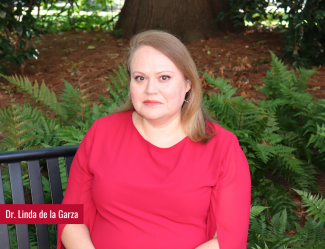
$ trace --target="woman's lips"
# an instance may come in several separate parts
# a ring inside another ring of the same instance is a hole
[[[145,105],[150,106],[156,106],[162,104],[161,102],[152,100],[147,100],[143,102]]]

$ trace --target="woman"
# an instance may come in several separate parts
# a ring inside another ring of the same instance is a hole
[[[85,224],[58,225],[58,248],[65,248],[128,249],[208,249],[246,249],[250,207],[250,174],[248,164],[235,135],[214,123],[204,113],[201,107],[202,95],[200,82],[195,65],[186,48],[176,37],[161,31],[146,31],[135,36],[131,41],[131,47],[128,62],[128,69],[130,76],[130,90],[128,102],[116,113],[97,120],[88,131],[79,148],[73,162],[63,203],[84,203]]]

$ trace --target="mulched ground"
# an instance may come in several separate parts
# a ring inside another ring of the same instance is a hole
[[[98,95],[110,96],[106,86],[109,82],[108,76],[113,74],[113,69],[125,61],[129,41],[124,39],[118,39],[103,31],[79,32],[60,33],[43,36],[32,41],[32,45],[40,51],[39,59],[30,61],[23,72],[15,65],[9,66],[9,73],[28,77],[32,83],[37,80],[39,84],[44,80],[47,86],[52,89],[55,93],[59,94],[64,86],[63,78],[73,85],[88,82],[93,100],[98,101]],[[262,94],[252,87],[264,84],[262,80],[270,66],[269,62],[270,56],[269,49],[277,54],[281,49],[281,43],[276,32],[248,33],[240,34],[229,34],[207,40],[199,40],[187,46],[197,66],[201,71],[226,78],[235,87],[239,87],[235,95],[242,95],[246,98],[260,100],[266,97]],[[317,100],[325,97],[325,81],[321,80],[325,78],[325,67],[319,67],[317,74],[313,76],[308,85],[308,90]],[[8,105],[10,100],[4,89],[0,89],[0,106]],[[19,101],[23,101],[27,96],[17,93],[14,97]],[[5,80],[0,77],[0,84],[6,84]],[[209,86],[203,85],[206,90],[211,90]],[[96,49],[87,49],[90,45]],[[80,71],[80,75],[76,74],[76,70]]]
[[[34,39],[30,44],[40,50],[39,59],[30,61],[23,71],[15,65],[9,66],[9,73],[28,77],[32,83],[35,79],[39,83],[43,82],[58,95],[64,87],[63,78],[76,87],[81,83],[87,83],[93,101],[99,101],[99,94],[109,97],[109,91],[106,86],[109,82],[109,75],[113,75],[113,69],[125,61],[129,41],[124,39],[118,39],[103,31],[90,31],[60,33],[43,36]],[[199,40],[187,46],[199,70],[217,76],[228,78],[233,87],[239,87],[235,95],[241,95],[248,99],[262,100],[266,97],[252,86],[261,86],[267,71],[270,67],[270,50],[276,54],[281,52],[281,42],[277,33],[271,32],[253,32],[249,31],[241,34],[226,34],[207,40]],[[317,99],[323,99],[325,95],[325,67],[317,67],[318,74],[312,76],[311,80],[308,84],[308,91]],[[0,108],[9,104],[10,99],[6,90],[0,88]],[[321,172],[317,177],[319,181],[318,186],[325,195],[325,173]],[[28,95],[15,93],[16,102],[21,103],[28,99]],[[282,179],[274,177],[275,180],[283,184],[287,191],[292,187]],[[302,209],[300,199],[294,194],[292,198],[299,206],[301,212]],[[4,79],[0,77],[0,83],[3,87],[8,85]],[[205,83],[203,87],[208,91],[215,90]]]

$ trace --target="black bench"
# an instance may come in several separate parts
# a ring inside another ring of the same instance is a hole
[[[47,168],[49,180],[52,204],[59,204],[62,202],[63,196],[58,158],[63,157],[65,158],[66,170],[68,175],[73,158],[78,148],[78,144],[73,146],[67,146],[18,151],[0,153],[0,163],[8,163],[10,181],[13,204],[25,204],[25,198],[21,168],[21,162],[26,161],[27,163],[29,176],[32,204],[44,204],[44,200],[40,166],[39,159],[46,159]],[[30,247],[28,228],[28,224],[15,224],[18,249],[29,249]],[[37,244],[39,249],[50,249],[50,244],[47,224],[36,224],[36,230]],[[8,225],[4,224],[0,224],[0,248],[6,249],[10,248],[8,228]],[[0,188],[0,204],[6,204],[5,200],[2,175],[0,170],[0,177],[1,181]]]

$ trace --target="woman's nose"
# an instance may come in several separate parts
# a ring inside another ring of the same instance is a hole
[[[146,90],[148,94],[155,94],[159,93],[158,82],[156,80],[152,79],[148,79],[147,84]]]

